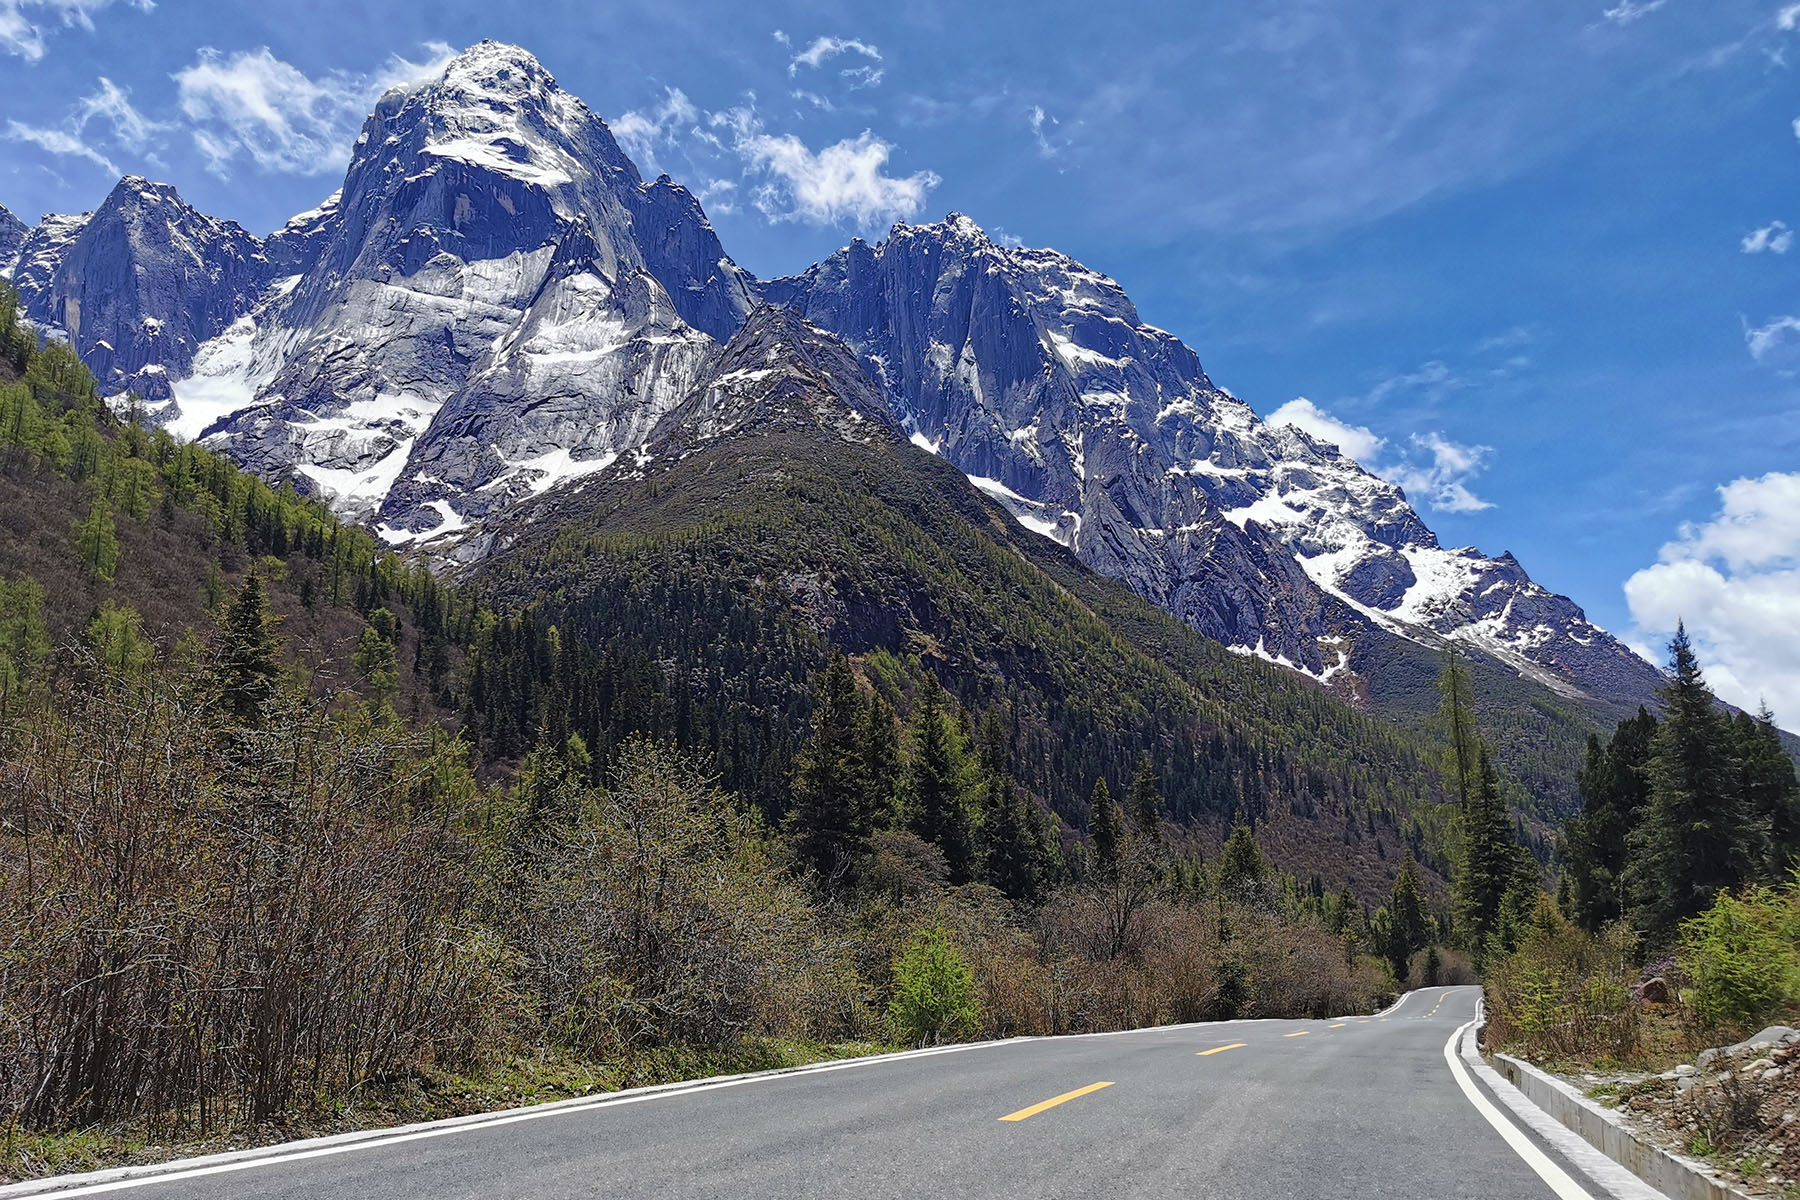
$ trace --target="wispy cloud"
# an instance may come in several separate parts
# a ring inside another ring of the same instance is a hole
[[[106,77],[99,78],[95,92],[78,100],[61,126],[37,127],[9,119],[3,134],[6,139],[35,145],[49,153],[88,161],[109,175],[121,175],[120,169],[101,147],[108,144],[148,157],[154,140],[171,127],[146,117],[131,103],[128,92]],[[89,128],[98,124],[105,129]]]
[[[427,59],[415,62],[394,54],[379,68],[366,72],[335,71],[313,79],[265,48],[226,55],[207,47],[199,51],[194,63],[175,74],[180,107],[190,126],[192,137],[214,173],[224,177],[242,159],[264,170],[308,175],[343,169],[346,148],[377,97],[388,88],[439,74],[453,52],[443,43],[426,44]]]
[[[1520,350],[1537,342],[1541,332],[1535,327],[1527,325],[1516,325],[1507,329],[1479,340],[1473,347],[1476,354],[1491,354],[1499,352]]]
[[[653,168],[658,161],[659,150],[673,143],[676,138],[693,128],[700,115],[698,110],[681,89],[666,86],[663,100],[657,105],[648,109],[627,111],[608,124],[616,139],[641,168]]]
[[[115,176],[121,174],[120,168],[78,134],[63,129],[34,127],[9,118],[4,133],[5,139],[35,145],[46,152],[62,156],[81,158],[91,163],[108,175]]]
[[[1616,5],[1603,11],[1602,15],[1605,20],[1621,26],[1629,25],[1664,7],[1666,0],[1621,0]]]
[[[1684,621],[1707,667],[1708,677],[1722,698],[1749,709],[1766,700],[1790,729],[1800,723],[1800,473],[1774,473],[1757,478],[1739,478],[1719,489],[1720,507],[1709,521],[1683,524],[1676,538],[1663,546],[1657,563],[1634,573],[1625,583],[1624,591],[1637,629],[1633,640],[1642,643],[1667,636]]]
[[[876,62],[882,61],[882,55],[875,46],[857,39],[820,36],[790,60],[788,70],[790,76],[796,75],[801,67],[818,68],[831,59],[847,53],[857,54]],[[784,45],[788,44],[786,36],[777,31],[777,40]]]
[[[46,35],[56,28],[76,27],[91,31],[97,14],[113,6],[115,0],[0,0],[0,50],[32,62],[42,59],[47,49]],[[154,8],[153,0],[120,0],[123,6],[147,13]]]
[[[1039,154],[1046,158],[1056,157],[1062,148],[1050,137],[1050,131],[1054,131],[1060,123],[1057,118],[1047,112],[1041,105],[1033,104],[1026,112],[1026,118]]]
[[[1291,425],[1320,441],[1331,444],[1375,474],[1402,487],[1413,501],[1425,503],[1436,510],[1463,513],[1485,510],[1493,505],[1474,494],[1471,485],[1493,455],[1491,447],[1459,443],[1436,431],[1413,434],[1397,445],[1368,427],[1337,418],[1303,396],[1278,407],[1267,417],[1268,423]]]
[[[1414,370],[1390,375],[1377,382],[1368,394],[1367,400],[1373,404],[1380,404],[1397,395],[1409,393],[1426,403],[1433,404],[1465,386],[1465,382],[1442,360],[1430,360]]]
[[[1432,508],[1442,511],[1465,513],[1493,508],[1491,503],[1474,495],[1469,486],[1472,479],[1484,469],[1492,454],[1492,447],[1456,443],[1438,432],[1410,435],[1408,456],[1400,463],[1382,468],[1377,472],[1400,486],[1416,499],[1422,496]]]
[[[1741,238],[1741,252],[1748,254],[1770,253],[1783,256],[1793,247],[1795,232],[1779,219],[1755,230]]]
[[[1745,321],[1744,334],[1747,348],[1753,359],[1766,365],[1781,367],[1792,367],[1800,357],[1800,316],[1785,315],[1776,317],[1761,325],[1754,326]]]

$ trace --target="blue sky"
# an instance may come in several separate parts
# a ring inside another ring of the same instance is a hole
[[[1800,5],[1789,0],[1412,0],[1240,0],[1232,4],[664,3],[207,4],[160,0],[0,0],[0,201],[26,218],[95,205],[121,170],[173,181],[195,205],[265,233],[334,190],[359,120],[380,87],[484,36],[523,44],[618,130],[648,175],[665,169],[701,193],[730,253],[761,276],[798,270],[859,233],[877,235],[894,219],[966,211],[996,235],[1059,248],[1122,281],[1145,319],[1188,340],[1216,380],[1258,407],[1341,435],[1365,461],[1400,479],[1446,542],[1514,552],[1544,585],[1574,596],[1604,625],[1652,648],[1681,614],[1699,636],[1722,692],[1745,703],[1766,694],[1790,727],[1800,719],[1800,248]]]

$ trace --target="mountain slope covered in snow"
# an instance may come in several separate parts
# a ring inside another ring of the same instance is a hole
[[[877,396],[913,441],[953,464],[1019,522],[1229,648],[1298,670],[1354,696],[1377,694],[1396,640],[1432,650],[1449,640],[1569,698],[1628,706],[1648,697],[1660,676],[1566,599],[1539,588],[1511,556],[1441,546],[1399,489],[1296,428],[1271,424],[1210,380],[1189,346],[1143,321],[1116,282],[1055,251],[998,246],[968,217],[896,229],[878,245],[859,240],[798,276],[758,282],[729,259],[694,195],[666,177],[646,183],[601,120],[522,49],[485,41],[451,60],[440,76],[383,95],[359,136],[341,189],[264,240],[191,209],[171,187],[128,177],[93,214],[49,217],[29,232],[0,214],[0,253],[32,320],[69,338],[114,394],[132,390],[178,435],[203,438],[265,476],[288,478],[397,545],[468,563],[510,543],[515,512],[550,492],[641,468],[648,456],[732,423],[729,393],[695,400],[695,385],[758,303],[791,307],[854,350],[833,360],[839,390]]]

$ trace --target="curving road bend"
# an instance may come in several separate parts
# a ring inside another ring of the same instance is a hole
[[[298,1147],[247,1163],[69,1187],[50,1195],[123,1194],[134,1200],[369,1200],[589,1200],[596,1197],[998,1197],[1168,1197],[1261,1200],[1338,1197],[1503,1200],[1585,1196],[1547,1182],[1477,1108],[1446,1062],[1445,1043],[1475,1015],[1478,988],[1413,991],[1385,1015],[1311,1021],[1242,1021],[988,1044],[517,1113],[488,1123],[411,1130],[349,1146]],[[1552,1150],[1537,1150],[1575,1174]]]

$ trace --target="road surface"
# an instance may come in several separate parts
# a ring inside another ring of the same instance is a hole
[[[1478,988],[1415,991],[1387,1015],[1333,1020],[1232,1022],[1079,1037],[1025,1040],[655,1094],[438,1132],[425,1129],[370,1144],[264,1159],[251,1166],[102,1185],[128,1200],[386,1200],[807,1197],[1192,1198],[1291,1200],[1326,1197],[1545,1200],[1558,1195],[1465,1096],[1445,1058],[1445,1042],[1474,1015]]]

